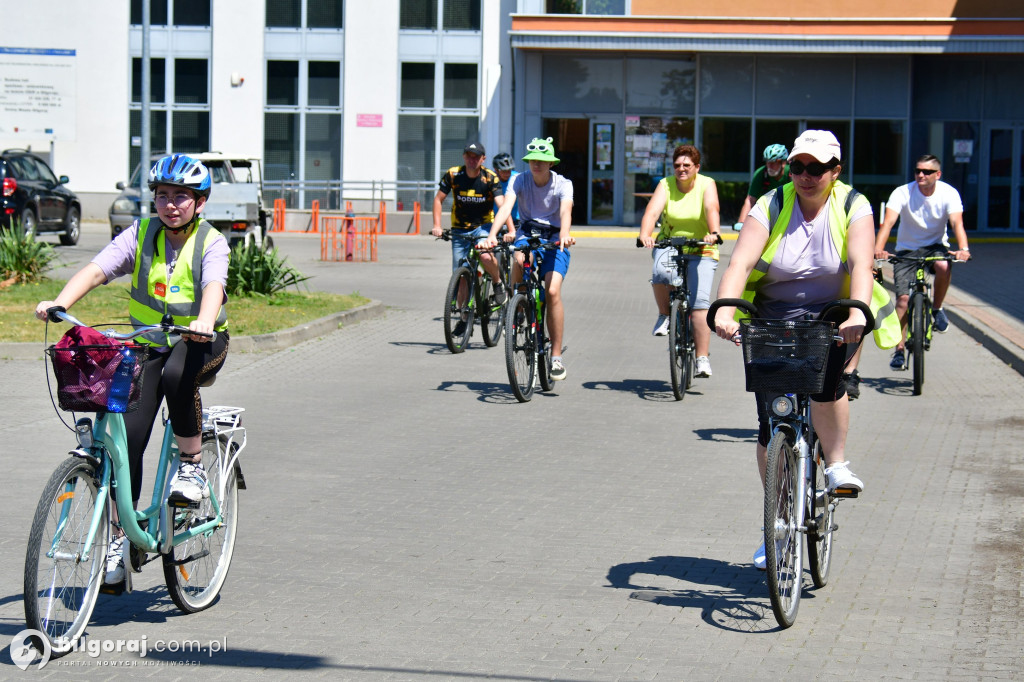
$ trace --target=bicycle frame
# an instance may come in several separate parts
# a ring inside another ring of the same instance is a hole
[[[240,425],[240,414],[245,408],[220,408],[204,421],[203,429],[216,435],[218,454],[222,454],[221,436],[227,436],[226,447],[231,450],[239,431],[243,437],[221,473],[219,490],[210,492],[211,501],[217,517],[173,535],[167,500],[170,494],[170,468],[178,462],[179,453],[168,419],[164,419],[165,428],[160,458],[153,490],[151,506],[141,511],[136,510],[132,500],[126,436],[123,415],[116,413],[99,413],[94,425],[90,418],[81,418],[75,426],[81,442],[71,454],[99,462],[99,481],[97,499],[109,500],[110,487],[114,488],[114,499],[121,527],[132,544],[147,552],[167,553],[172,548],[195,536],[209,532],[222,524],[219,500],[223,498],[227,470],[237,465],[239,455],[246,444],[245,430]],[[96,505],[81,560],[86,562],[90,557],[97,533],[102,532],[100,526],[105,505]],[[71,503],[70,499],[64,501],[50,556],[54,557]],[[139,522],[157,519],[156,532],[148,531],[155,525],[150,523],[144,531]]]

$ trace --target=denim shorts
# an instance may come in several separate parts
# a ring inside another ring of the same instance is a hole
[[[469,249],[479,241],[488,237],[491,228],[491,224],[487,224],[477,228],[465,230],[452,229],[451,233],[452,239],[452,267],[453,271],[459,267],[463,261],[468,261]]]
[[[535,261],[540,258],[540,263],[538,272],[542,280],[548,272],[558,272],[564,279],[567,273],[570,261],[570,250],[568,248],[561,250],[539,250],[534,252]],[[519,248],[527,243],[528,237],[517,234],[514,246]],[[545,239],[545,243],[550,243],[552,240]],[[557,231],[554,236],[557,237]]]
[[[713,282],[718,263],[714,258],[705,256],[698,258],[694,258],[687,261],[688,271],[687,277],[690,290],[689,302],[692,310],[707,310],[710,306],[710,299]],[[677,275],[672,255],[676,252],[674,248],[653,249],[652,284],[670,285],[671,279]]]

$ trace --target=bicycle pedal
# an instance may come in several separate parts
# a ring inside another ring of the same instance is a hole
[[[183,497],[177,497],[172,494],[172,496],[168,498],[168,505],[177,509],[198,509],[201,504],[197,501],[193,501]]]
[[[126,570],[124,580],[118,583],[112,584],[103,583],[100,587],[100,593],[116,596],[126,593],[131,593],[132,591],[131,572]]]
[[[839,498],[847,498],[854,499],[858,497],[860,492],[856,489],[852,488],[846,488],[838,487],[832,491],[832,496]]]

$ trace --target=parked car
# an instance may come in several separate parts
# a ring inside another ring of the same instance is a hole
[[[10,227],[12,222],[19,221],[26,231],[32,233],[58,233],[61,244],[71,246],[77,243],[80,235],[81,205],[76,195],[64,186],[70,181],[67,176],[57,177],[45,161],[28,150],[18,149],[7,149],[0,153],[0,180],[2,184],[2,196],[0,200],[0,226]]]
[[[261,166],[260,159],[230,156],[215,152],[188,155],[201,161],[210,171],[212,184],[211,194],[202,212],[202,217],[223,233],[231,245],[254,243],[264,248],[272,247],[272,238],[267,234],[270,215],[264,210]],[[121,192],[112,204],[109,212],[111,239],[138,220],[140,199],[139,185],[141,168],[137,165],[128,184],[119,181],[116,186]],[[151,203],[150,216],[156,216],[155,207]],[[164,155],[153,156],[154,162]]]

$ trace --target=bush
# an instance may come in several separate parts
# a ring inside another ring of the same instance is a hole
[[[44,274],[59,257],[51,245],[44,242],[37,242],[33,234],[26,232],[18,221],[12,227],[0,229],[0,288],[16,283],[32,283],[43,279]]]
[[[237,296],[260,295],[268,296],[309,279],[285,262],[285,258],[278,256],[277,249],[265,250],[254,244],[236,246],[231,252],[229,265],[227,289],[229,294]]]

